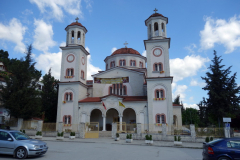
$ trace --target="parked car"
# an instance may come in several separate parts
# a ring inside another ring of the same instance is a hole
[[[0,154],[7,154],[12,155],[17,158],[19,159],[23,159],[29,156],[36,156],[44,154],[47,152],[48,148],[47,144],[45,142],[38,140],[32,139],[25,134],[19,131],[13,130],[8,130],[0,129]]]
[[[239,160],[240,158],[240,138],[225,138],[221,139],[217,139],[212,141],[208,143],[203,143],[203,150],[202,154],[203,156],[203,160]]]

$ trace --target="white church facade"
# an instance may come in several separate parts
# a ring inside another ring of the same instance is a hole
[[[99,123],[99,131],[111,131],[112,123],[115,122],[130,124],[135,124],[137,123],[146,124],[142,129],[152,131],[161,131],[161,124],[167,124],[167,129],[169,133],[173,127],[180,129],[182,126],[181,106],[173,105],[172,100],[172,90],[171,85],[173,78],[170,74],[169,54],[170,42],[170,38],[167,38],[167,30],[166,26],[168,22],[168,18],[158,13],[153,13],[145,22],[148,37],[144,42],[146,53],[146,57],[142,56],[137,50],[127,47],[127,42],[125,47],[117,50],[104,59],[106,69],[96,74],[92,75],[93,80],[87,80],[87,57],[90,53],[85,48],[85,37],[87,30],[82,24],[77,21],[72,23],[65,28],[67,33],[66,46],[62,47],[62,56],[60,80],[59,86],[58,101],[57,122],[63,122],[64,129],[73,129],[74,124],[97,122]]]

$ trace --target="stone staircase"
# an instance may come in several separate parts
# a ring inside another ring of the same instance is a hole
[[[111,137],[112,131],[99,131],[99,137]]]

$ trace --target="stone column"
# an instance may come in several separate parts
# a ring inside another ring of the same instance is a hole
[[[196,141],[196,137],[195,126],[194,124],[190,124],[190,130],[191,134],[192,142],[195,142]]]
[[[18,118],[17,126],[17,130],[21,130],[23,123],[23,119],[22,118]]]
[[[79,138],[85,138],[85,123],[82,123],[82,121],[79,125]]]
[[[103,130],[101,131],[106,131],[106,118],[107,117],[103,116]]]
[[[162,137],[164,141],[166,138],[167,132],[167,128],[166,124],[162,124]]]
[[[42,121],[38,121],[37,131],[42,131],[43,121],[41,120]]]
[[[112,138],[115,138],[117,131],[117,123],[112,123]]]
[[[141,138],[142,124],[141,123],[137,123],[137,135],[138,139],[142,139]]]
[[[68,34],[68,44],[72,44],[71,42],[72,38],[71,30]]]
[[[151,25],[151,29],[152,33],[151,31],[151,37],[155,37],[154,24],[153,22]]]
[[[122,116],[119,116],[120,120],[120,131],[122,131]]]
[[[77,31],[74,31],[74,44],[77,44]]]
[[[64,131],[63,130],[63,122],[58,122],[58,127],[57,131],[60,132]]]

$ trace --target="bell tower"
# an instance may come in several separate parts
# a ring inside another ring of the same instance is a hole
[[[171,84],[174,77],[170,77],[169,53],[170,43],[170,38],[167,38],[167,30],[166,25],[168,22],[168,18],[163,16],[162,14],[157,13],[157,9],[155,9],[153,14],[149,18],[145,20],[145,24],[147,27],[148,39],[144,41],[146,51],[147,59],[147,79],[146,77],[147,85],[148,107],[148,114],[150,124],[160,123],[164,124],[164,123],[168,125],[168,131],[172,130],[171,129],[171,125],[173,121],[172,110],[173,110],[172,103],[172,93]],[[154,130],[154,126],[153,128],[149,128],[149,130]]]

